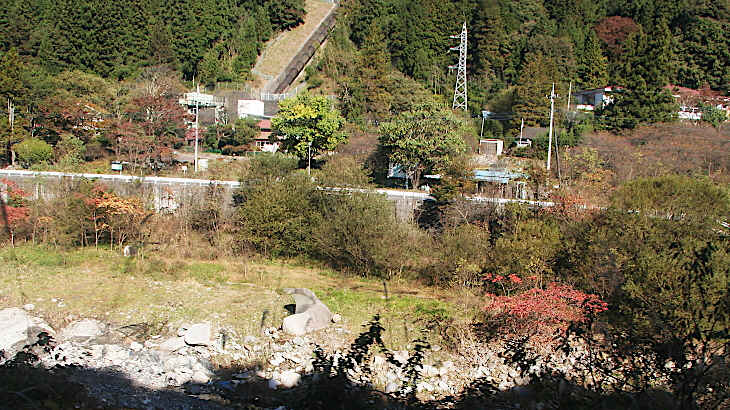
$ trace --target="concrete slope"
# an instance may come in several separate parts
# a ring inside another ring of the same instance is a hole
[[[321,43],[334,23],[334,14],[337,7],[336,3],[319,0],[306,0],[305,4],[306,14],[304,18],[304,23],[291,30],[281,33],[267,43],[253,70],[253,74],[258,77],[257,85],[263,84],[263,90],[268,92],[281,93],[293,81],[317,48]],[[287,78],[291,77],[293,71],[297,71],[292,79],[287,82]],[[301,64],[297,63],[303,59],[306,60]]]

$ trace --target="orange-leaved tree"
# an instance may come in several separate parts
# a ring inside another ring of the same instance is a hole
[[[30,214],[27,202],[28,193],[18,187],[17,184],[6,179],[0,179],[0,196],[2,196],[2,201],[0,204],[3,208],[1,222],[3,226],[5,226],[10,238],[11,246],[14,246],[14,242],[17,231],[23,227],[28,222]]]
[[[139,197],[122,197],[112,192],[103,191],[103,188],[95,188],[92,196],[86,201],[93,206],[91,218],[94,225],[97,246],[99,240],[100,234],[105,231],[109,231],[110,244],[121,247],[128,239],[139,236],[143,222],[152,214],[146,210],[142,201]]]

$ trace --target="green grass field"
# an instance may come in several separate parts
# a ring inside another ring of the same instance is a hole
[[[435,343],[441,343],[438,331],[422,332],[423,329],[436,329],[435,324],[468,321],[473,311],[454,296],[409,282],[393,282],[389,284],[390,297],[386,301],[381,282],[359,278],[349,278],[331,270],[278,261],[236,258],[228,258],[211,261],[176,258],[161,251],[133,259],[127,258],[107,249],[90,248],[66,251],[45,247],[28,245],[0,250],[0,307],[21,306],[30,302],[36,306],[35,313],[43,317],[56,329],[77,318],[97,318],[119,327],[144,324],[147,331],[138,338],[167,333],[183,322],[210,321],[215,325],[232,329],[239,335],[260,335],[262,325],[278,327],[287,313],[284,306],[294,301],[281,290],[288,287],[306,287],[312,289],[331,310],[342,315],[345,328],[355,335],[376,314],[380,314],[386,329],[386,343],[393,348],[402,348],[415,338],[425,337]]]

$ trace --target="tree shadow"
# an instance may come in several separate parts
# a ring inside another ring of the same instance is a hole
[[[384,346],[381,335],[384,330],[376,316],[355,340],[346,354],[336,359],[325,354],[320,347],[314,349],[313,371],[302,373],[298,386],[286,389],[272,389],[268,379],[258,376],[260,364],[252,363],[218,368],[209,383],[186,383],[181,386],[157,389],[139,384],[121,372],[110,369],[94,369],[75,366],[59,366],[49,369],[37,366],[39,354],[52,352],[53,341],[49,336],[41,334],[38,342],[25,348],[11,360],[0,366],[0,409],[40,408],[45,409],[221,409],[242,408],[246,409],[275,408],[326,410],[351,409],[589,409],[680,409],[679,405],[667,391],[655,390],[632,394],[603,392],[600,388],[589,388],[570,382],[561,371],[554,369],[531,374],[529,370],[535,359],[521,350],[520,343],[509,345],[503,359],[520,370],[523,384],[504,388],[488,376],[473,381],[458,394],[433,400],[422,400],[417,397],[415,388],[422,379],[419,369],[429,345],[422,341],[414,341],[410,359],[402,363]],[[379,350],[387,362],[399,367],[403,381],[396,392],[386,394],[373,386],[366,377],[353,376],[352,369],[360,369],[360,374],[371,376],[370,359],[374,349]]]

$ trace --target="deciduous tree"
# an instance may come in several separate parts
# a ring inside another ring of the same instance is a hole
[[[332,104],[325,96],[315,96],[305,93],[280,102],[280,111],[272,120],[272,126],[277,136],[283,137],[283,148],[288,152],[302,158],[307,158],[311,149],[311,157],[326,151],[334,150],[340,143],[346,142],[347,137],[341,130],[344,124],[344,119],[337,110],[333,108]]]
[[[403,166],[414,187],[419,187],[421,175],[428,170],[439,171],[453,156],[466,151],[467,147],[463,137],[468,132],[463,121],[450,111],[439,107],[434,104],[426,104],[396,116],[393,120],[382,125],[379,130],[379,143],[382,150],[392,163],[397,163]]]

